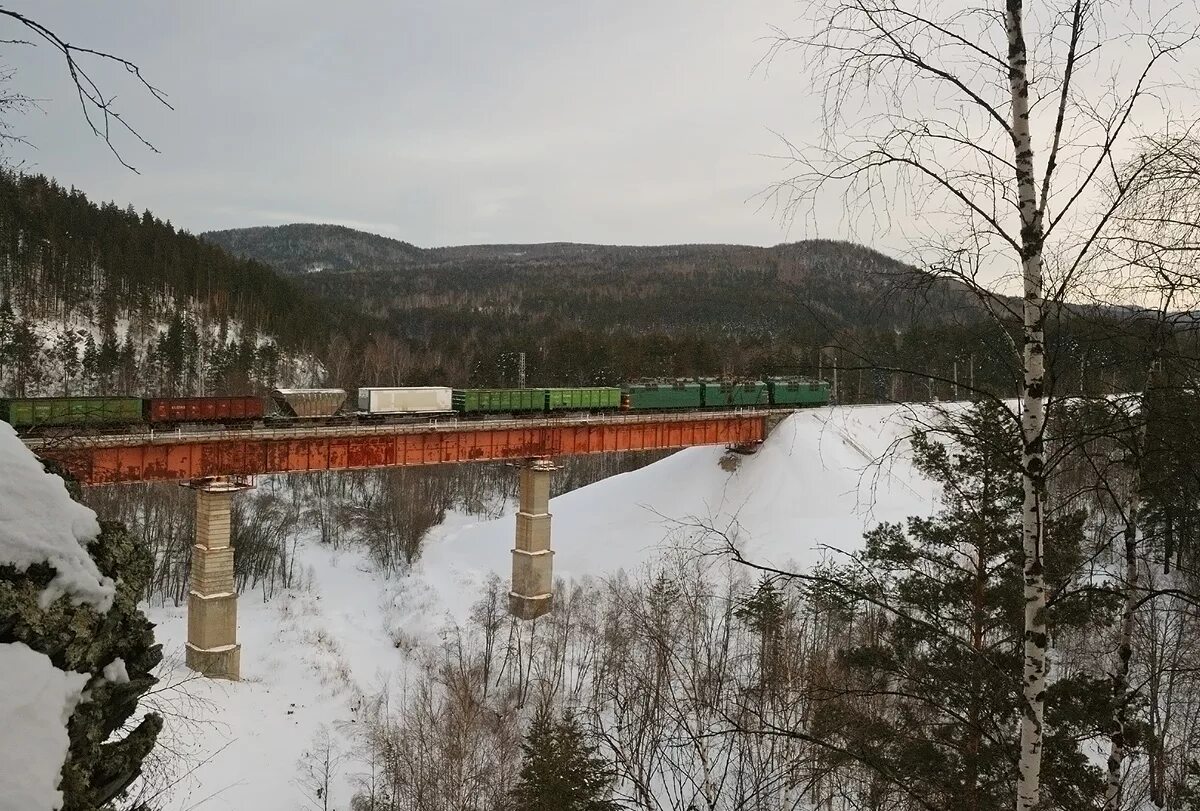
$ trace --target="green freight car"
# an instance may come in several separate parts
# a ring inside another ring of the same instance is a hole
[[[16,429],[66,425],[81,426],[124,425],[143,422],[143,402],[141,398],[131,397],[54,397],[50,398],[17,398],[0,401],[0,416]]]
[[[621,403],[621,390],[617,388],[601,387],[585,387],[581,388],[552,388],[547,390],[546,408],[551,411],[562,410],[598,410],[619,408]]]
[[[703,404],[703,386],[699,383],[685,380],[669,381],[632,384],[625,388],[629,410],[700,408]]]
[[[806,379],[770,379],[768,383],[771,404],[775,406],[812,406],[828,404],[830,397],[830,383]]]
[[[543,388],[532,389],[453,389],[452,394],[452,406],[454,410],[463,413],[511,413],[544,411],[546,406],[548,390]]]
[[[736,382],[707,380],[702,382],[703,390],[703,405],[708,408],[721,408],[743,406],[766,406],[770,404],[768,388],[762,381]]]

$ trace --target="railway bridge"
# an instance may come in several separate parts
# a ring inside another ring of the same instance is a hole
[[[196,518],[188,607],[187,666],[212,678],[239,679],[241,648],[237,640],[237,599],[233,573],[234,551],[230,544],[230,505],[235,494],[252,487],[255,475],[334,471],[502,460],[520,461],[519,507],[512,558],[510,610],[517,618],[534,619],[550,610],[553,578],[549,504],[550,482],[556,457],[596,453],[678,449],[706,445],[752,448],[763,441],[770,429],[790,411],[771,409],[563,416],[482,420],[435,420],[423,422],[157,432],[145,430],[114,434],[85,434],[25,438],[26,445],[41,457],[58,463],[86,486],[175,481],[195,490]]]

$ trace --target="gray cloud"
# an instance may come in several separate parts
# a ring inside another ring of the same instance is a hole
[[[26,0],[19,5],[71,40],[133,58],[170,96],[175,112],[158,107],[115,66],[99,67],[97,74],[125,112],[163,152],[154,156],[126,141],[125,153],[143,172],[130,174],[86,133],[64,68],[48,48],[5,47],[2,58],[18,70],[17,87],[45,101],[45,111],[14,123],[39,149],[14,155],[99,199],[144,206],[190,230],[308,221],[344,223],[427,246],[480,242],[587,241],[612,243],[729,242],[768,244],[810,236],[848,236],[900,255],[956,224],[926,190],[898,181],[849,213],[835,193],[819,202],[819,231],[806,219],[788,229],[761,205],[761,192],[785,176],[786,166],[763,155],[783,151],[774,131],[801,143],[819,141],[822,87],[813,87],[799,52],[786,53],[768,71],[754,69],[768,49],[771,24],[802,32],[805,4],[790,0],[349,0],[334,4],[303,0],[129,0],[120,4],[62,0]],[[1137,77],[1120,66],[1125,56],[1140,65],[1145,45],[1136,39],[1111,38],[1122,22],[1115,10],[1103,55],[1079,70],[1079,92],[1104,106],[1106,88]],[[905,92],[905,104],[930,116],[958,116],[957,101],[947,102],[923,86]],[[1200,67],[1195,52],[1174,65],[1179,76],[1197,83]],[[1060,175],[1087,171],[1086,151],[1077,150]],[[1196,104],[1192,93],[1181,104],[1162,102],[1184,120]],[[1037,131],[1049,134],[1053,105],[1041,105]],[[866,118],[879,101],[868,96],[849,114]],[[1148,104],[1140,123],[1152,131],[1163,121]],[[1083,145],[1098,137],[1084,127],[1071,133]],[[1012,270],[1011,256],[997,259],[1000,273]],[[1126,8],[1133,29],[1145,26]]]
[[[38,148],[15,156],[94,197],[147,207],[190,230],[300,221],[340,222],[430,246],[485,241],[730,242],[773,244],[790,236],[752,197],[780,177],[781,166],[760,154],[778,150],[771,129],[800,134],[815,121],[797,75],[751,73],[767,46],[768,23],[787,24],[797,15],[793,0],[624,0],[554,3],[543,0],[415,2],[165,2],[90,3],[55,0],[17,5],[75,42],[133,58],[170,97],[174,112],[157,107],[116,69],[97,71],[125,114],[163,151],[157,156],[126,142],[124,152],[142,175],[126,171],[85,133],[66,73],[47,48],[5,50],[20,89],[45,100],[44,112],[15,123]]]

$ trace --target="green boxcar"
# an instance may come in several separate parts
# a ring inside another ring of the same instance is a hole
[[[768,382],[771,403],[776,406],[810,406],[828,404],[830,397],[830,384],[826,382],[804,379],[773,379]]]
[[[542,387],[538,389],[469,389],[465,390],[455,389],[452,393],[452,403],[454,410],[465,413],[505,413],[545,411],[548,391]]]
[[[15,398],[0,402],[0,413],[13,427],[22,428],[45,426],[68,426],[119,425],[143,422],[141,398],[125,397],[52,397],[48,398]]]
[[[601,387],[585,387],[581,388],[553,388],[547,390],[547,410],[585,410],[619,408],[621,399],[621,390],[617,388]]]
[[[719,381],[708,380],[703,382],[704,407],[719,408],[741,406],[769,406],[769,393],[766,385],[760,381],[739,382]]]
[[[663,382],[631,384],[624,389],[628,397],[630,410],[647,409],[697,408],[703,405],[703,389],[700,383],[689,381],[667,381]]]

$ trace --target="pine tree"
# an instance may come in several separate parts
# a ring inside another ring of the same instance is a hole
[[[119,367],[120,350],[114,333],[107,330],[103,333],[97,359],[96,370],[98,390],[102,392],[112,391],[114,376]]]
[[[96,383],[99,378],[99,349],[91,332],[86,332],[85,337],[81,363],[81,370],[84,383],[89,386]]]
[[[511,793],[509,811],[617,811],[622,807],[608,796],[614,775],[612,768],[589,742],[579,722],[569,712],[556,719],[547,708],[542,708],[535,716],[522,747],[524,758],[518,781]]]
[[[839,593],[848,605],[864,602],[887,607],[883,631],[846,648],[841,657],[845,685],[819,704],[813,728],[842,746],[845,752],[932,807],[970,811],[998,811],[1012,807],[1011,788],[1017,777],[1022,661],[1023,600],[1020,451],[1015,422],[1004,406],[986,401],[943,427],[949,441],[940,443],[927,433],[913,439],[916,467],[943,486],[944,508],[932,518],[910,518],[907,527],[886,523],[868,533],[866,549],[856,565],[834,570],[831,579],[841,585],[820,594]],[[1102,774],[1082,753],[1083,741],[1101,737],[1108,713],[1104,684],[1083,674],[1058,674],[1045,697],[1048,716],[1042,775],[1043,799],[1061,809],[1092,809],[1104,792]],[[1113,604],[1067,588],[1084,552],[1083,516],[1065,513],[1047,521],[1046,578],[1059,599],[1048,609],[1047,624],[1054,634],[1068,628],[1083,634],[1109,618]]]
[[[13,374],[12,388],[17,396],[24,396],[41,382],[42,372],[40,340],[32,322],[25,317],[14,326],[10,346],[10,361]]]
[[[118,355],[118,392],[126,394],[135,393],[142,389],[143,383],[139,378],[137,362],[138,354],[133,342],[132,330],[126,332],[125,338]]]

